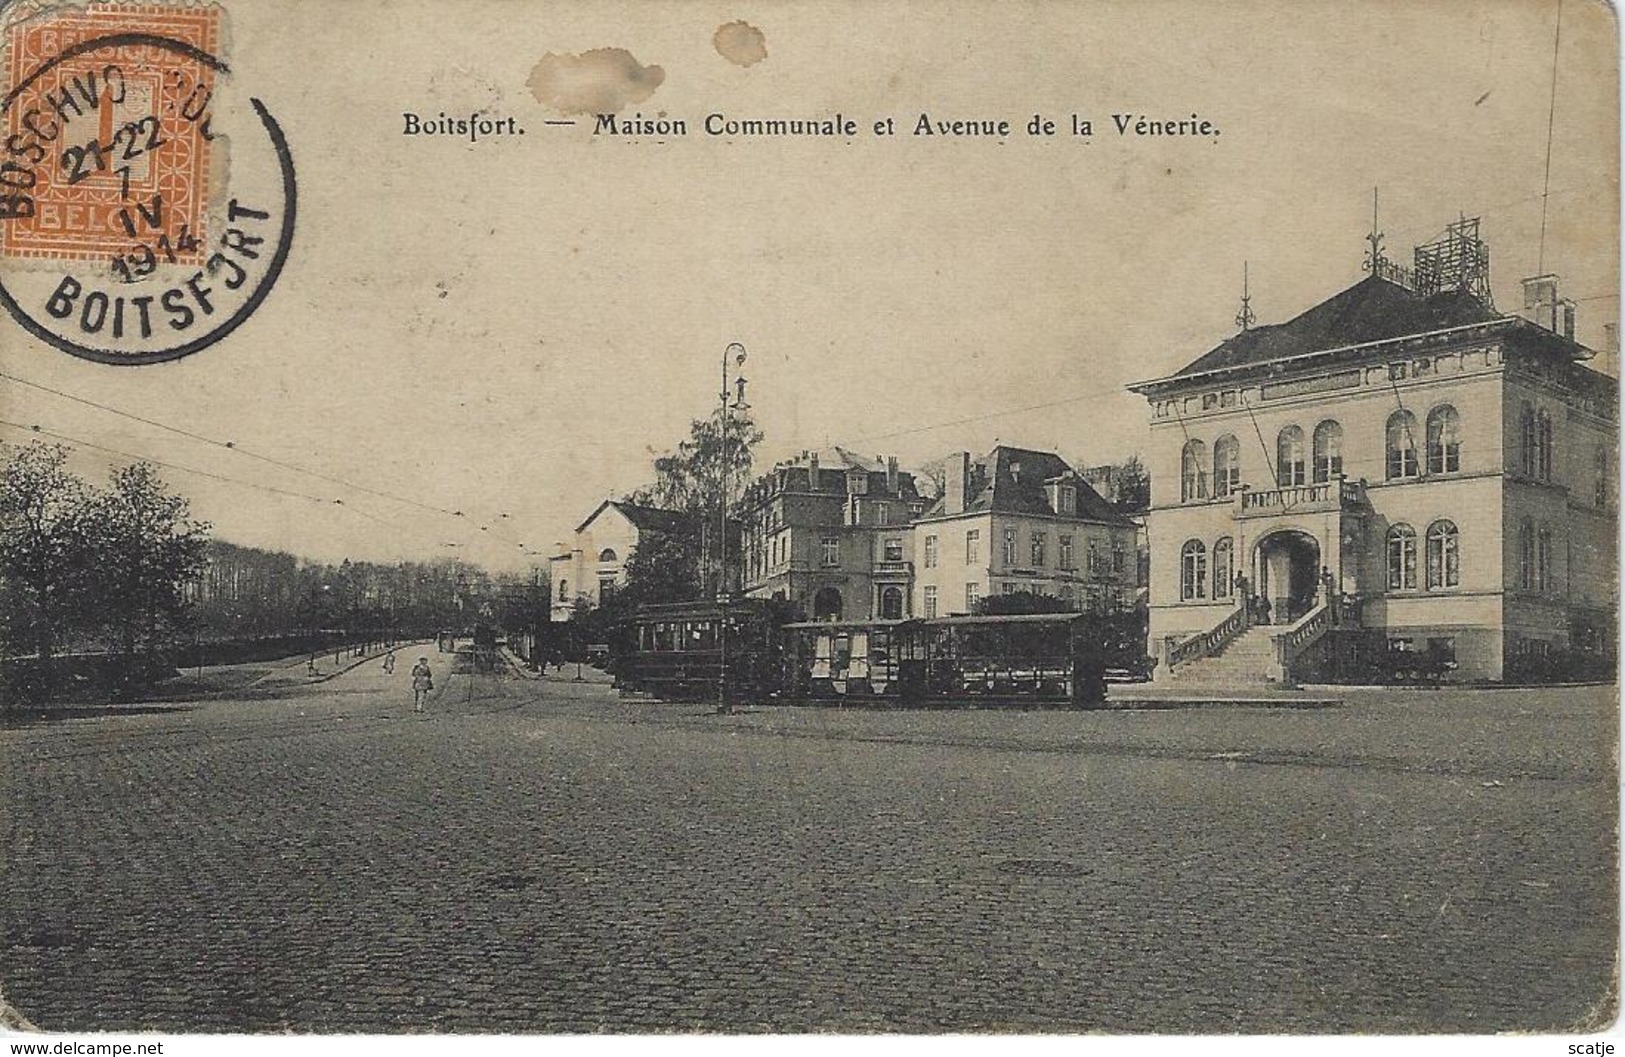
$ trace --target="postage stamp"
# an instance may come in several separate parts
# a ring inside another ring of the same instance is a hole
[[[250,316],[281,272],[293,234],[295,183],[287,141],[263,102],[240,91],[221,52],[225,13],[219,5],[92,4],[59,8],[37,5],[13,12],[0,29],[6,90],[0,108],[0,302],[22,327],[61,350],[102,363],[139,364],[175,359],[218,342]]]
[[[56,19],[23,22],[10,29],[11,79],[7,88],[19,92],[6,111],[7,141],[26,154],[43,156],[46,141],[62,141],[60,166],[41,166],[29,209],[0,230],[0,252],[3,256],[123,261],[138,219],[157,218],[150,228],[188,264],[202,260],[212,134],[205,121],[215,81],[215,69],[178,50],[133,43],[111,49],[94,47],[72,54],[75,47],[114,34],[156,34],[213,55],[218,49],[219,7],[169,9],[149,7],[88,10]],[[32,83],[18,83],[31,70],[44,70]]]

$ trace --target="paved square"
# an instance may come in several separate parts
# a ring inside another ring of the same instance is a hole
[[[1615,689],[1357,694],[1341,709],[1215,709],[1150,712],[866,712],[772,708],[721,718],[696,707],[624,702],[602,686],[452,676],[426,717],[412,717],[406,684],[368,666],[296,697],[0,731],[0,782],[6,808],[0,931],[5,998],[47,1030],[256,1031],[1429,1031],[1575,1030],[1610,1018],[1617,929]]]

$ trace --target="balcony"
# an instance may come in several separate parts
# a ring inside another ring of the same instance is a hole
[[[1351,511],[1359,509],[1365,504],[1363,483],[1340,477],[1328,482],[1264,489],[1253,489],[1244,485],[1236,492],[1236,516],[1242,518],[1276,516],[1289,513],[1309,513]]]
[[[901,560],[875,560],[872,564],[871,574],[876,577],[901,578],[911,577],[913,573],[913,562]]]

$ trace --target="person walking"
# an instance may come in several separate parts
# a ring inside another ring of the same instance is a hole
[[[393,652],[389,652],[386,656],[383,663],[383,669],[386,675],[392,675],[395,669],[395,656]]]
[[[425,703],[427,694],[433,689],[432,672],[426,657],[421,657],[411,671],[414,696],[414,712],[425,712]]]

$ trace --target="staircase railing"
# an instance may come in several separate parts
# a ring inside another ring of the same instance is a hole
[[[1234,640],[1248,625],[1246,606],[1242,604],[1213,628],[1170,647],[1168,651],[1168,665],[1170,669],[1198,658],[1212,655]]]
[[[1276,658],[1282,673],[1290,675],[1292,664],[1334,626],[1334,607],[1322,602],[1289,627],[1271,636],[1276,652]]]

